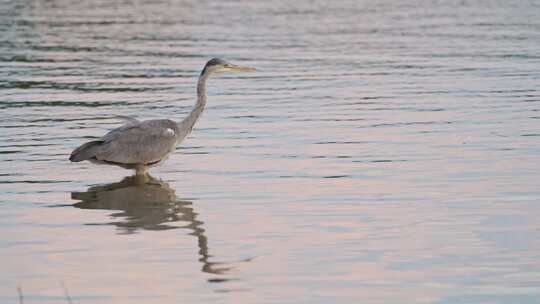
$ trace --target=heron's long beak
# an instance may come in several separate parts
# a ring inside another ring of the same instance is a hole
[[[235,72],[249,72],[256,71],[256,69],[251,67],[246,66],[242,66],[236,65],[231,64],[231,65],[227,67],[227,70]]]

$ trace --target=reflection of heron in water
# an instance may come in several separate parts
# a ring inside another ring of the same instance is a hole
[[[86,192],[72,192],[72,199],[81,201],[72,205],[77,208],[88,209],[119,210],[119,212],[110,215],[117,220],[106,224],[117,226],[123,234],[131,234],[141,230],[163,230],[181,228],[186,228],[192,230],[191,235],[197,237],[200,257],[199,261],[203,264],[202,271],[213,274],[224,274],[231,268],[223,267],[223,263],[209,262],[208,241],[203,226],[203,222],[197,219],[198,214],[194,212],[191,202],[177,199],[175,192],[167,183],[147,175],[145,176],[135,176],[127,177],[117,183],[90,187]],[[177,222],[187,222],[187,226],[175,226],[171,224]]]

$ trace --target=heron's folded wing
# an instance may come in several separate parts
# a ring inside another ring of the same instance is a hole
[[[103,143],[98,153],[96,153],[96,159],[101,160],[125,164],[147,164],[159,161],[166,157],[174,149],[176,142],[176,126],[174,122],[169,120],[151,120],[138,123],[131,123],[113,130],[107,134],[101,139]]]

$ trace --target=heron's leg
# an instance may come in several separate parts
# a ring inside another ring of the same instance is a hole
[[[133,184],[138,186],[147,184],[150,180],[150,178],[149,174],[137,174],[132,177],[134,182],[135,183]]]
[[[136,176],[142,176],[147,174],[148,172],[148,167],[143,165],[139,166],[138,166],[135,168],[136,172]]]

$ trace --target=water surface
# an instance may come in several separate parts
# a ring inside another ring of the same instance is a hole
[[[0,1],[0,302],[18,303],[17,287],[21,287],[25,303],[65,303],[64,287],[75,303],[534,303],[540,298],[540,55],[540,6],[534,1],[293,1],[108,1]],[[152,169],[152,179],[142,186],[124,169],[69,162],[67,157],[73,148],[121,124],[118,114],[142,119],[169,118],[180,120],[194,103],[196,77],[206,61],[214,56],[258,68],[258,73],[219,76],[210,80],[208,108],[191,135],[162,166]]]

